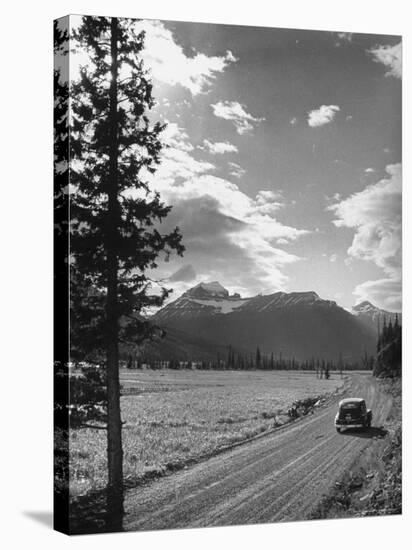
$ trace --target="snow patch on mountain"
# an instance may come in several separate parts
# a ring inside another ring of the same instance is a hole
[[[383,322],[384,318],[388,323],[390,319],[393,323],[397,317],[399,324],[402,320],[402,315],[399,313],[390,312],[379,308],[375,306],[369,301],[363,301],[353,307],[351,313],[356,316],[363,319],[367,318],[376,323],[379,321]]]
[[[356,315],[362,314],[377,315],[384,315],[392,317],[395,317],[396,315],[400,316],[402,314],[399,314],[385,310],[379,308],[368,301],[364,301],[352,307],[352,313]]]
[[[372,313],[380,311],[380,310],[368,301],[364,301],[354,306],[352,311],[355,315],[363,313]]]
[[[265,313],[275,309],[288,308],[298,306],[309,307],[313,306],[320,307],[336,307],[336,302],[321,299],[315,291],[299,292],[278,292],[268,295],[260,295],[243,299],[239,294],[231,295],[218,281],[208,283],[201,282],[187,291],[175,301],[168,304],[155,315],[156,320],[165,322],[173,319],[196,318],[221,314],[226,315],[236,311],[236,315],[243,313]]]
[[[260,295],[250,299],[243,309],[250,311],[262,312],[266,310],[269,311],[273,309],[297,306],[300,305],[310,306],[314,305],[327,306],[336,306],[335,301],[325,300],[321,299],[316,293],[312,291],[306,292],[294,292],[290,293],[280,292],[265,296]]]

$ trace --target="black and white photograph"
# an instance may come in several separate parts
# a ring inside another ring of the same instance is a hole
[[[54,529],[72,535],[133,531],[153,531],[402,515],[402,35],[393,35],[84,15],[71,15],[54,20]]]

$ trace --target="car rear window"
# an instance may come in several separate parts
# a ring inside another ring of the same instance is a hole
[[[342,411],[349,411],[356,410],[360,408],[360,404],[358,403],[350,403],[343,405],[341,408]]]

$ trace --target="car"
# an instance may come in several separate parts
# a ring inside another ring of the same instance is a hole
[[[340,433],[342,429],[355,428],[370,428],[372,421],[372,411],[366,407],[365,399],[352,397],[354,398],[348,398],[342,399],[339,403],[338,413],[336,414],[334,423],[337,431]]]

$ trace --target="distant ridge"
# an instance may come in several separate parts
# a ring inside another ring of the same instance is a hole
[[[184,334],[201,339],[203,348],[207,341],[212,346],[232,346],[237,349],[247,349],[253,354],[258,346],[263,353],[276,353],[304,360],[312,356],[337,359],[340,354],[349,359],[358,359],[364,352],[373,353],[376,347],[376,338],[374,328],[364,322],[360,312],[353,314],[340,307],[334,301],[321,299],[315,291],[285,293],[281,292],[244,298],[237,294],[230,295],[227,289],[217,281],[207,283],[200,283],[187,291],[181,296],[164,307],[153,316],[153,320],[164,328],[179,331],[179,346],[184,348]]]
[[[402,313],[396,313],[381,309],[375,306],[369,301],[363,301],[352,307],[352,313],[359,318],[360,321],[366,326],[370,327],[377,333],[379,328],[386,319],[386,322],[392,321],[394,324],[396,317],[401,325],[402,321]]]

